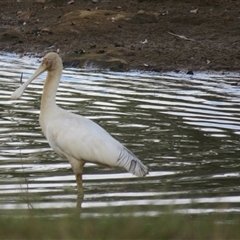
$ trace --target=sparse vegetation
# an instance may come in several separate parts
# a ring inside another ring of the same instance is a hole
[[[174,214],[170,213],[162,214],[156,217],[135,217],[131,216],[125,217],[117,217],[111,213],[107,216],[103,217],[80,217],[76,209],[68,211],[68,216],[64,217],[63,216],[54,218],[45,216],[44,214],[33,217],[29,215],[24,217],[18,216],[14,213],[0,217],[0,225],[1,239],[183,239],[187,240],[198,239],[210,239],[214,240],[227,239],[238,239],[240,222],[239,217],[235,215],[224,214],[198,215],[190,215]]]

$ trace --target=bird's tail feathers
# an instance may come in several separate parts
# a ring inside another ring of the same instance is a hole
[[[127,171],[139,177],[142,177],[148,174],[148,167],[143,164],[133,153],[126,148],[123,148],[119,156],[117,163],[118,166],[121,167],[125,168]]]

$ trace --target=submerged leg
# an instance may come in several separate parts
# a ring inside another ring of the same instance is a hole
[[[77,198],[77,207],[80,207],[81,209],[81,205],[83,201],[84,195],[83,191],[82,178],[82,173],[77,173],[75,174],[77,185],[77,191],[78,189]]]
[[[76,178],[78,192],[77,197],[77,207],[80,207],[81,209],[81,203],[82,205],[84,195],[83,193],[82,176],[83,169],[85,162],[86,161],[76,159],[72,157],[68,157],[68,159],[70,163],[75,174],[75,178]]]

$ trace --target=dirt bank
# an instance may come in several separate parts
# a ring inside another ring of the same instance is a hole
[[[191,0],[150,0],[146,1],[129,0],[113,1],[101,0],[75,0],[73,4],[68,4],[68,0],[48,1],[44,0],[32,1],[0,1],[0,51],[6,51],[41,56],[50,51],[58,51],[66,66],[83,67],[93,67],[107,68],[117,71],[126,71],[131,69],[161,71],[194,70],[217,70],[238,71],[240,64],[240,1]]]

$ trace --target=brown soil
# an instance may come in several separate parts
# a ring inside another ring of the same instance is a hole
[[[240,63],[240,0],[231,1],[227,0],[123,0],[75,0],[73,4],[67,4],[68,0],[28,0],[23,1],[19,0],[0,1],[0,51],[4,51],[41,56],[50,51],[58,51],[66,66],[83,67],[92,67],[108,68],[114,71],[126,71],[130,69],[160,71],[177,70],[188,70],[199,71],[214,70],[235,71],[239,69]]]

